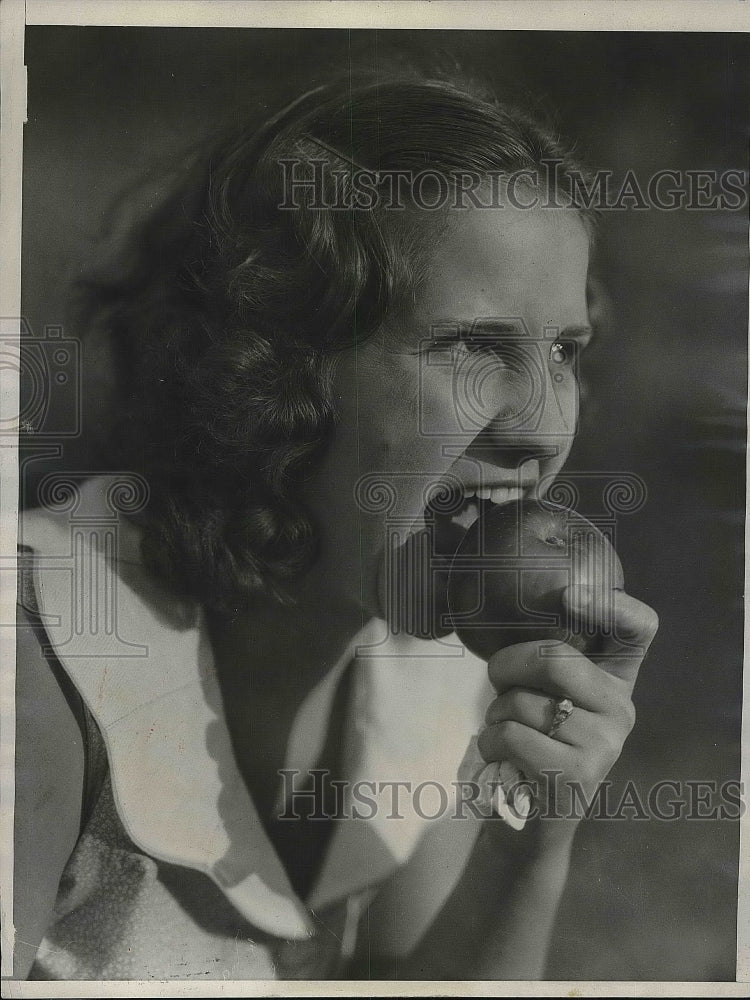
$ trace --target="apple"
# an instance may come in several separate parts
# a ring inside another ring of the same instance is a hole
[[[449,614],[458,637],[470,651],[486,661],[499,649],[517,643],[544,639],[566,642],[586,655],[595,655],[612,624],[606,620],[612,609],[610,591],[624,589],[623,567],[610,541],[601,530],[577,512],[545,500],[529,499],[497,507],[484,502],[479,518],[469,528],[454,555],[448,576],[447,595]],[[566,587],[578,584],[593,587],[593,600],[588,618],[598,624],[594,627],[568,616],[561,597]]]

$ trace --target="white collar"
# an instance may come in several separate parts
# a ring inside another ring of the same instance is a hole
[[[407,798],[402,819],[388,819],[391,790],[372,819],[338,821],[322,869],[306,906],[294,893],[284,869],[262,825],[235,763],[202,609],[167,592],[141,566],[138,528],[114,514],[108,500],[113,478],[102,475],[83,484],[74,510],[37,510],[23,514],[19,541],[35,550],[35,580],[40,609],[51,644],[100,727],[107,746],[116,807],[128,835],[145,852],[164,861],[194,868],[210,876],[246,919],[269,933],[288,938],[308,936],[314,928],[309,911],[386,877],[412,854],[429,820],[417,814]],[[478,728],[489,694],[485,664],[466,653],[453,637],[442,643],[390,638],[384,642],[384,623],[374,619],[355,638],[346,655],[304,702],[289,738],[287,766],[306,769],[315,757],[315,742],[304,736],[309,722],[324,715],[340,670],[355,658],[353,697],[344,739],[349,787],[358,781],[437,781],[450,789],[470,737]]]

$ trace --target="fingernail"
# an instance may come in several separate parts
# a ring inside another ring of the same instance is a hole
[[[574,585],[567,588],[566,592],[566,596],[569,606],[579,609],[583,609],[587,607],[591,604],[593,597],[593,588],[586,585]]]
[[[502,818],[506,817],[507,811],[507,798],[501,783],[497,780],[493,785],[490,796],[490,808],[495,814]]]
[[[513,807],[519,817],[524,818],[528,817],[531,807],[531,797],[527,788],[520,788],[515,792],[513,799]]]

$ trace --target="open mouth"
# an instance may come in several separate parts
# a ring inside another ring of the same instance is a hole
[[[464,488],[462,498],[457,498],[455,510],[449,512],[452,519],[457,523],[467,528],[474,522],[485,507],[489,508],[520,501],[527,491],[524,487],[501,485],[492,487]]]
[[[440,478],[435,480],[425,496],[421,514],[404,534],[392,534],[391,541],[397,543],[386,549],[379,573],[378,590],[381,614],[398,631],[423,638],[435,638],[447,635],[453,628],[447,603],[449,575],[456,553],[473,524],[499,506],[516,503],[537,494],[540,481],[539,461],[531,458],[518,467],[501,466],[461,457]]]
[[[535,490],[535,484],[522,484],[518,475],[514,485],[500,483],[478,486],[463,483],[455,475],[436,483],[418,520],[381,566],[378,586],[381,616],[387,619],[397,631],[423,638],[439,638],[454,630],[447,603],[449,574],[453,560],[468,531],[477,520],[499,506],[518,502]]]
[[[541,468],[538,458],[528,458],[517,467],[491,463],[481,459],[465,455],[460,457],[433,487],[424,510],[425,524],[449,522],[465,531],[475,522],[484,509],[518,502],[536,492],[540,480]]]
[[[462,488],[441,485],[434,493],[424,510],[422,528],[432,527],[433,539],[433,554],[437,556],[451,556],[456,552],[466,533],[479,517],[495,507],[520,501],[533,490],[531,486],[501,485],[477,487],[469,485]]]

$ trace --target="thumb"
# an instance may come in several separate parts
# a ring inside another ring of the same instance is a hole
[[[589,634],[597,633],[601,638],[596,653],[589,658],[608,673],[623,680],[631,691],[635,683],[640,666],[659,626],[658,615],[650,606],[621,590],[611,590],[607,594],[595,593],[595,587],[568,587],[564,594],[564,600],[570,611],[584,623]]]

